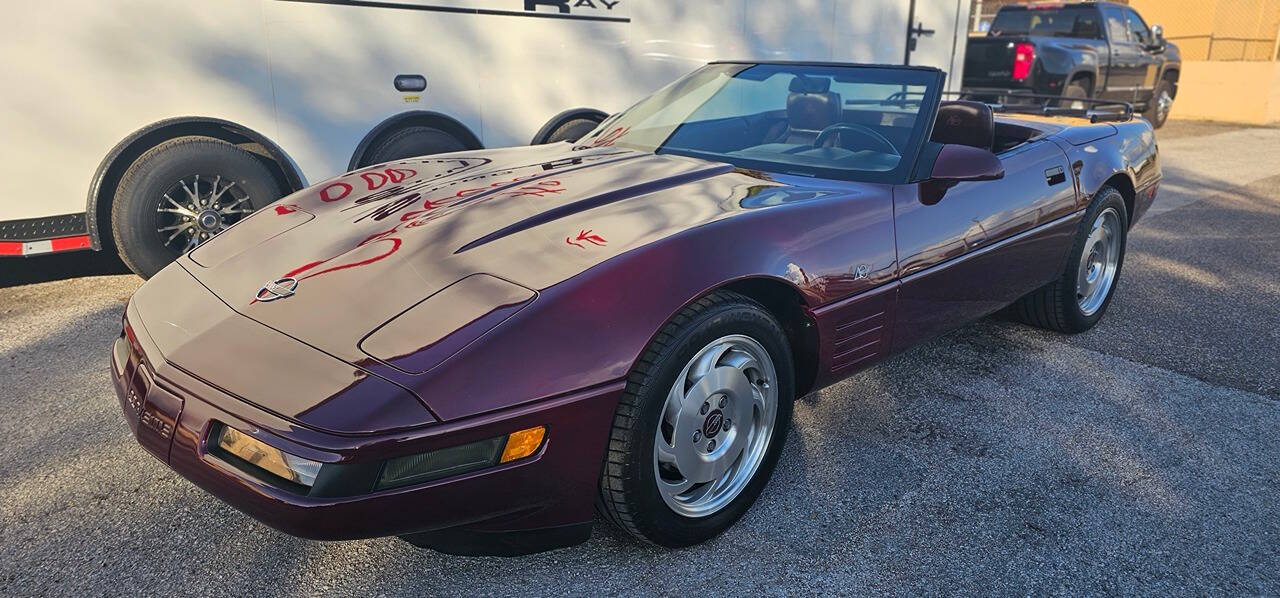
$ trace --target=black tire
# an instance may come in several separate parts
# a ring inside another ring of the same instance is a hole
[[[410,126],[392,132],[381,137],[367,150],[360,163],[363,166],[434,154],[462,151],[468,149],[462,141],[445,131],[429,126]]]
[[[1120,191],[1105,185],[1097,194],[1083,217],[1062,274],[1058,279],[1020,299],[1009,308],[1009,314],[1015,319],[1033,326],[1065,333],[1079,333],[1090,329],[1102,318],[1114,296],[1120,282],[1127,242],[1128,218],[1124,199]],[[1080,263],[1084,256],[1085,245],[1094,222],[1108,207],[1116,212],[1119,219],[1119,254],[1114,279],[1100,307],[1088,316],[1082,311],[1077,294],[1077,279]]]
[[[1058,102],[1059,107],[1072,108],[1074,103],[1073,99],[1087,99],[1089,96],[1089,91],[1085,86],[1085,81],[1081,80],[1073,80],[1064,90],[1062,96],[1064,99]],[[1080,108],[1088,107],[1080,103]]]
[[[1172,97],[1173,89],[1173,83],[1167,79],[1162,79],[1158,83],[1148,104],[1146,110],[1141,114],[1154,128],[1158,129],[1162,127],[1167,120],[1169,111],[1160,109],[1160,100],[1163,94],[1168,94]]]
[[[646,350],[631,373],[613,421],[596,505],[602,516],[639,540],[666,547],[681,547],[703,542],[725,531],[751,507],[772,475],[790,426],[794,396],[794,372],[791,351],[780,325],[761,305],[737,293],[717,291],[692,303],[665,325]],[[778,385],[778,408],[771,439],[759,467],[737,497],[712,514],[693,519],[674,512],[659,494],[653,462],[658,422],[668,391],[687,363],[707,344],[728,334],[747,335],[762,345],[774,362]]]
[[[598,121],[585,118],[576,118],[567,121],[561,124],[554,129],[548,137],[545,143],[553,143],[565,141],[576,141],[580,139],[595,128],[599,124]]]
[[[176,138],[162,143],[144,153],[126,170],[116,190],[111,210],[112,236],[121,258],[128,267],[143,278],[149,278],[184,252],[182,245],[166,245],[158,230],[165,215],[156,211],[164,201],[163,195],[179,182],[197,175],[209,182],[220,176],[223,181],[233,181],[248,198],[239,208],[258,209],[278,199],[282,194],[280,186],[267,168],[257,156],[230,143],[210,137],[191,136]]]

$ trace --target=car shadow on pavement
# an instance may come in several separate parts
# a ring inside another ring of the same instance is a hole
[[[77,251],[69,253],[19,258],[0,258],[0,288],[92,276],[127,274],[131,272],[113,252]]]

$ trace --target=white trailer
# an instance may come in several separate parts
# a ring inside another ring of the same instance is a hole
[[[128,265],[144,276],[246,214],[306,184],[366,165],[413,155],[567,139],[581,135],[603,117],[706,62],[718,59],[798,60],[935,65],[951,73],[949,89],[958,90],[970,0],[356,0],[48,0],[8,6],[6,35],[0,38],[0,141],[0,255],[17,256],[92,248],[118,250]]]

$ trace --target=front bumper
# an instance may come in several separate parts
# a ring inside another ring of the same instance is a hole
[[[409,534],[445,552],[450,548],[429,541],[430,533],[444,531],[443,538],[459,538],[462,531],[497,538],[503,534],[558,530],[544,535],[562,544],[583,541],[593,519],[593,505],[609,427],[624,382],[619,381],[508,410],[401,432],[359,436],[337,435],[299,426],[240,401],[164,360],[130,303],[124,321],[123,339],[113,352],[112,369],[115,389],[127,421],[142,446],[185,478],[261,522],[295,536],[325,541]],[[209,431],[218,424],[228,425],[276,448],[314,461],[345,466],[380,463],[388,459],[468,443],[539,425],[547,426],[547,437],[540,450],[528,458],[461,475],[398,488],[333,497],[310,496],[271,481],[209,453]],[[485,553],[484,548],[463,547],[467,553]]]

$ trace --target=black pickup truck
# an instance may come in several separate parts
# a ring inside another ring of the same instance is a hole
[[[1059,105],[1080,108],[1084,102],[1070,102],[1071,98],[1093,98],[1131,103],[1155,128],[1163,125],[1176,94],[1181,62],[1177,47],[1164,39],[1160,25],[1149,27],[1137,12],[1128,6],[1106,2],[1006,5],[998,11],[985,37],[972,37],[968,40],[962,88],[966,94],[985,99],[995,95],[997,101],[1016,102],[1019,95],[1063,97]]]

